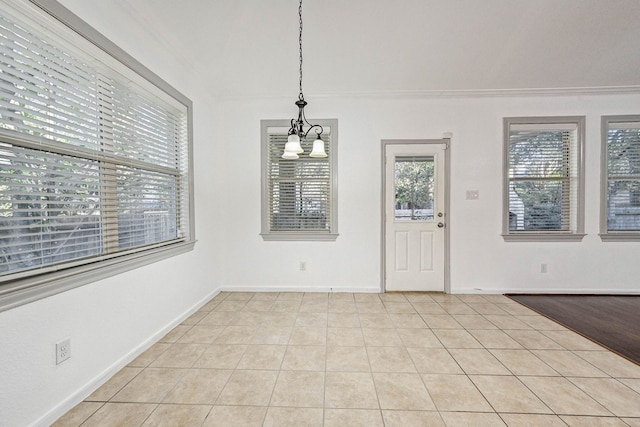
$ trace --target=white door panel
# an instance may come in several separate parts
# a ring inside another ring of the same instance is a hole
[[[434,253],[435,233],[428,231],[420,231],[420,271],[425,272],[429,271],[433,271],[434,267],[434,261],[433,263]]]
[[[387,144],[385,150],[385,290],[390,291],[444,291],[445,253],[445,175],[445,157],[446,144],[422,143],[414,144]]]
[[[408,271],[409,243],[409,232],[405,231],[395,231],[395,271],[403,272]]]

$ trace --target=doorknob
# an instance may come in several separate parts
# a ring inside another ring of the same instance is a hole
[[[445,225],[444,223],[440,222],[437,224],[438,229],[439,228],[443,228]]]

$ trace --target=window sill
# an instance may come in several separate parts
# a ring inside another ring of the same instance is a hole
[[[611,233],[603,233],[599,234],[601,241],[606,242],[635,242],[640,241],[640,232],[615,232]]]
[[[524,233],[520,234],[501,234],[505,242],[580,242],[586,234],[570,233]]]
[[[300,232],[297,231],[293,232],[282,232],[260,233],[264,241],[335,241],[339,235],[338,233],[329,233],[307,232]]]
[[[36,276],[22,278],[0,285],[0,312],[66,291],[146,265],[193,250],[196,240],[176,243],[105,260],[90,264],[86,264]]]

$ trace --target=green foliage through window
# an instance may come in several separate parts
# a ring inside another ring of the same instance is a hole
[[[434,161],[433,157],[409,157],[405,158],[397,158],[395,164],[395,187],[396,197],[395,220],[422,220],[433,219],[434,199]]]

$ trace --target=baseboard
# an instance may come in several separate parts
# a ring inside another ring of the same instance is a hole
[[[472,288],[451,289],[450,294],[482,294],[491,295],[514,294],[570,294],[617,295],[640,295],[640,289],[626,289],[622,288],[616,289],[567,288],[548,289],[542,288],[480,288],[476,287]],[[338,287],[340,288],[326,286],[320,287],[273,287],[251,286],[222,286],[219,291],[230,292],[308,292],[312,293],[316,292],[329,293],[381,293],[380,287],[368,287],[364,288],[358,287]]]
[[[326,286],[322,287],[270,287],[248,286],[232,286],[224,287],[224,286],[219,289],[226,292],[298,292],[321,293],[380,293],[381,291],[379,287],[356,288],[334,287],[330,287]]]
[[[489,295],[516,294],[592,294],[597,295],[601,294],[622,295],[640,295],[640,289],[592,289],[586,288],[582,289],[570,288],[544,289],[546,288],[465,288],[451,289],[450,294],[476,294],[480,295],[484,294]],[[331,293],[382,293],[379,287],[356,288],[354,287],[331,287],[327,286],[317,287],[275,287],[253,286],[222,286],[219,291],[230,292],[290,292]]]
[[[186,311],[174,319],[128,353],[116,361],[110,366],[82,387],[59,404],[46,413],[32,424],[32,426],[49,426],[54,422],[65,414],[105,383],[114,375],[131,362],[186,319],[197,311],[215,296],[221,292],[221,289],[216,289],[203,298]]]
[[[490,295],[495,294],[576,294],[603,295],[640,295],[640,289],[610,289],[572,288],[559,288],[555,289],[537,288],[502,288],[498,289],[492,288],[466,288],[464,289],[454,289],[450,292],[453,294],[486,294]]]

